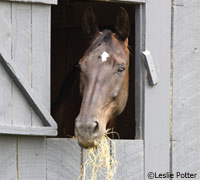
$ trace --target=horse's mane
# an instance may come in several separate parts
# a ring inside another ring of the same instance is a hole
[[[73,86],[72,85],[80,71],[80,69],[78,65],[79,64],[75,64],[71,71],[69,72],[65,78],[64,82],[61,87],[58,95],[53,103],[51,103],[51,111],[53,111],[61,104],[64,99],[64,98],[69,91],[71,89],[69,88]]]

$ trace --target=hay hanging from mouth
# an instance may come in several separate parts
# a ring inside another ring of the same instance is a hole
[[[104,135],[101,140],[97,146],[97,147],[87,149],[85,153],[84,154],[86,158],[86,160],[82,165],[81,172],[81,176],[78,178],[81,180],[89,180],[87,179],[94,180],[98,180],[98,177],[102,177],[106,180],[112,180],[114,175],[116,172],[118,164],[116,157],[116,155],[115,142],[106,135]]]

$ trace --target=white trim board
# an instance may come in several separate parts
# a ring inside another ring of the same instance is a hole
[[[15,2],[30,3],[36,3],[50,5],[57,5],[57,0],[0,0],[1,1]]]
[[[145,179],[148,179],[147,174],[150,172],[170,172],[170,148],[169,144],[170,130],[169,123],[170,125],[170,48],[171,26],[171,0],[167,0],[163,1],[159,0],[150,0],[152,1],[147,1],[145,10],[146,12],[145,49],[150,51],[153,59],[156,63],[159,68],[158,74],[159,82],[156,86],[151,87],[145,77],[145,97],[144,128],[145,158]]]
[[[7,134],[20,135],[37,136],[56,136],[57,134],[57,129],[52,127],[22,127],[10,126],[6,126],[0,125],[0,134]]]
[[[144,3],[147,1],[145,0],[89,0],[92,1],[100,1],[107,2],[120,3],[130,3],[128,4],[133,3]]]

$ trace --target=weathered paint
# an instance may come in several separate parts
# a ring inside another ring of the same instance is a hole
[[[173,99],[172,108],[173,112],[172,117],[172,153],[171,164],[173,173],[182,172],[197,173],[197,178],[195,179],[200,179],[200,0],[186,0],[178,1],[176,0],[173,4],[173,27],[172,40],[173,38],[172,46],[172,50],[173,54],[172,58],[173,68],[172,74],[173,80]]]

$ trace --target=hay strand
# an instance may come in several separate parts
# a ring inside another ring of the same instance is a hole
[[[86,161],[80,166],[82,166],[81,173],[80,177],[77,179],[82,180],[88,179],[93,180],[97,180],[98,178],[98,176],[104,177],[105,180],[112,180],[114,175],[116,172],[118,163],[117,160],[116,155],[115,142],[106,135],[104,135],[101,140],[97,147],[95,147],[87,149],[85,153],[84,154],[86,158]]]

